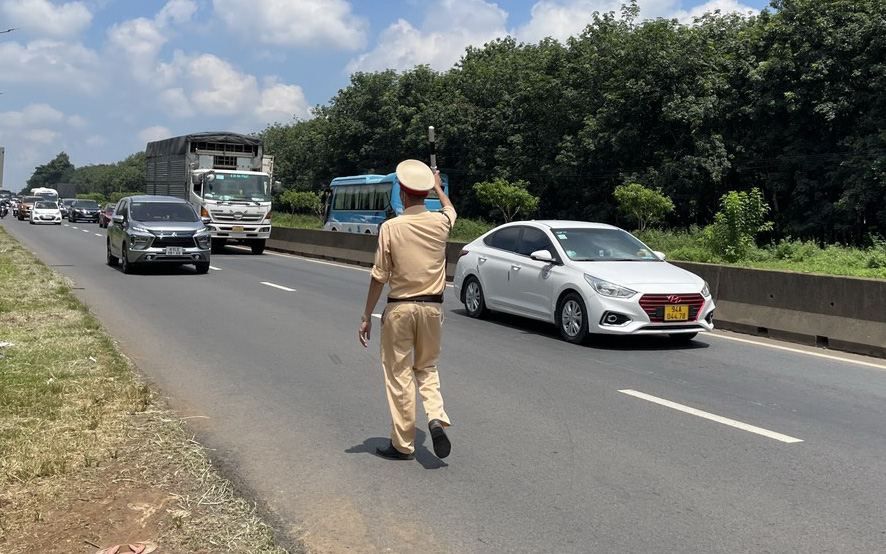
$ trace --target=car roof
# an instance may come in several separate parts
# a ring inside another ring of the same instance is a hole
[[[166,203],[173,202],[190,204],[185,200],[177,197],[158,195],[138,195],[128,197],[131,201],[145,203]]]
[[[619,229],[618,227],[603,223],[583,221],[573,220],[553,220],[548,219],[544,220],[531,220],[515,221],[502,225],[496,228],[508,226],[534,224],[533,226],[539,226],[546,227],[553,230],[560,229]]]

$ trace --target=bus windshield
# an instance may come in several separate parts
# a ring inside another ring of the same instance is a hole
[[[266,202],[271,201],[270,190],[270,178],[265,175],[257,175],[238,173],[216,173],[215,178],[205,186],[204,199],[224,201],[243,201]]]

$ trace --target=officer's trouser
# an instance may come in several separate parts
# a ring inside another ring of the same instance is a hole
[[[381,359],[384,370],[387,397],[392,418],[391,440],[394,447],[401,452],[410,453],[414,451],[416,414],[415,409],[415,385],[413,379],[417,380],[428,420],[439,419],[447,426],[451,423],[444,409],[436,363],[441,350],[442,303],[417,303],[403,302],[388,304],[382,318],[381,343]]]

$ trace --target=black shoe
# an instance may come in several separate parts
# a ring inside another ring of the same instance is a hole
[[[410,460],[414,459],[414,454],[410,453],[403,453],[396,449],[390,441],[386,447],[376,447],[376,454],[386,459],[399,460]]]
[[[432,438],[434,451],[436,456],[441,459],[445,458],[450,454],[451,448],[451,444],[444,430],[443,423],[437,419],[429,421],[429,430]]]

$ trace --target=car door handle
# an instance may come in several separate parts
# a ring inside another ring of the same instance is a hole
[[[511,269],[515,271],[519,271],[521,268],[521,266],[513,265],[512,264]]]
[[[481,257],[478,257],[478,261],[481,263],[482,263],[488,260],[487,259],[486,257],[479,256]]]

